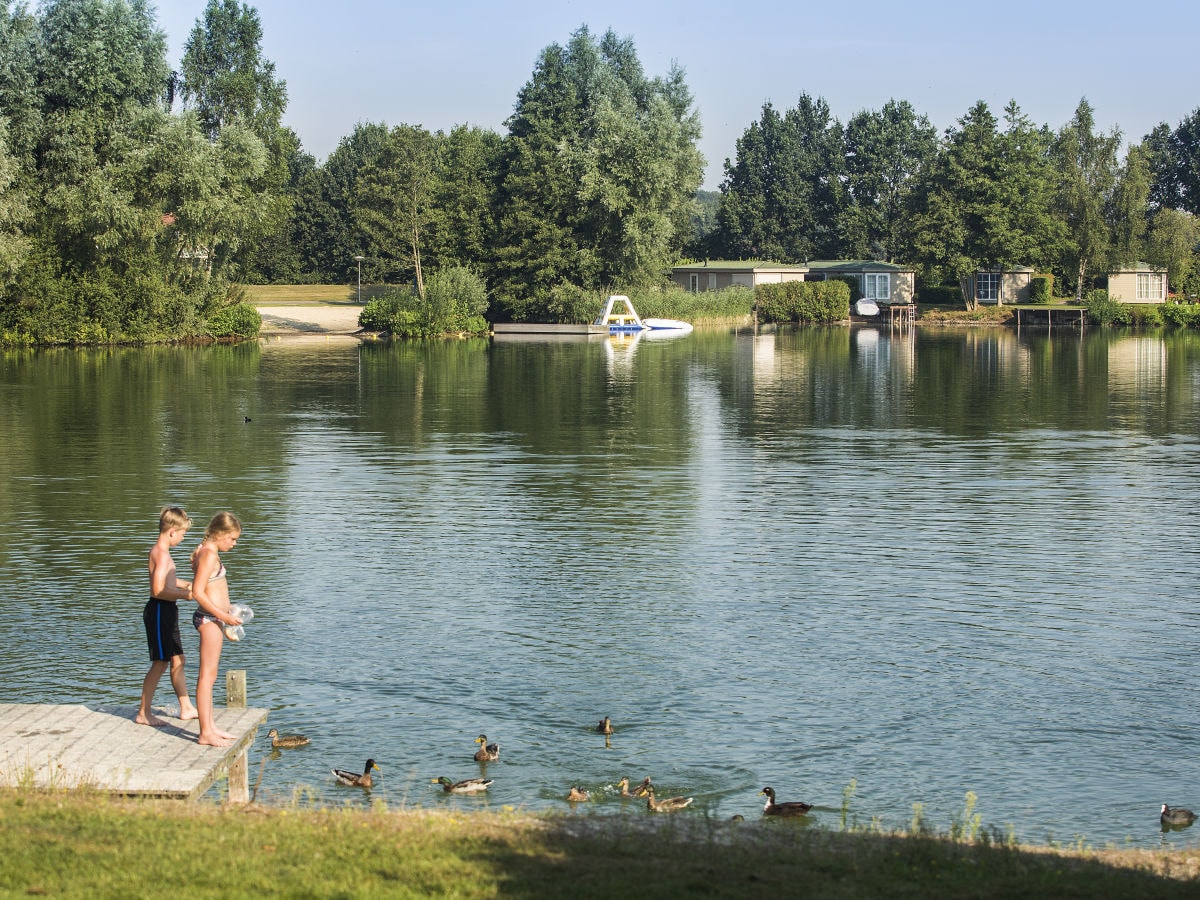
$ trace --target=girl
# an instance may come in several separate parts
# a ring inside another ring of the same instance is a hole
[[[193,575],[192,595],[199,608],[193,613],[193,624],[199,633],[200,642],[198,678],[196,688],[196,705],[199,721],[199,744],[220,747],[228,747],[236,735],[217,729],[214,721],[213,704],[213,688],[216,680],[223,641],[223,626],[241,624],[241,619],[232,614],[225,568],[219,554],[235,547],[241,532],[241,523],[232,513],[222,512],[213,516],[205,532],[204,540],[194,552],[191,561]]]

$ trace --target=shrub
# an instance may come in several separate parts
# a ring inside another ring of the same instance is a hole
[[[1166,324],[1178,327],[1191,328],[1200,327],[1200,304],[1190,303],[1166,303],[1159,307],[1161,318]]]
[[[817,282],[793,281],[774,284],[759,285],[754,290],[761,322],[825,323],[844,320],[849,316],[851,289],[845,281],[838,279]]]
[[[954,306],[961,306],[964,302],[961,288],[956,284],[941,284],[939,285],[926,285],[921,287],[917,293],[916,301],[923,304],[943,306],[947,305]]]
[[[1034,275],[1031,281],[1030,302],[1034,304],[1050,304],[1052,297],[1053,275]]]
[[[452,268],[433,274],[426,283],[426,297],[424,301],[408,288],[388,288],[369,300],[359,317],[359,326],[370,330],[389,333],[393,338],[418,338],[439,336],[450,333],[487,333],[488,327],[484,314],[488,305],[487,291],[482,279],[465,268]]]
[[[1112,299],[1106,289],[1093,289],[1088,292],[1085,302],[1086,309],[1089,317],[1092,321],[1101,325],[1128,325],[1131,319],[1128,309],[1121,303]]]
[[[248,338],[257,336],[262,324],[261,316],[253,306],[247,303],[242,302],[220,307],[208,317],[206,327],[208,334],[215,338],[228,337]]]

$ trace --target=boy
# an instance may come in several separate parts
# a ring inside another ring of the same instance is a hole
[[[175,564],[170,551],[182,541],[192,521],[181,507],[165,507],[160,511],[159,536],[149,555],[150,599],[144,609],[143,616],[151,661],[151,666],[143,682],[140,706],[134,722],[161,728],[168,723],[152,714],[151,705],[162,674],[169,666],[171,681],[180,704],[180,720],[197,719],[197,712],[188,694],[184,670],[184,658],[178,624],[177,600],[193,600],[191,583],[177,580]]]

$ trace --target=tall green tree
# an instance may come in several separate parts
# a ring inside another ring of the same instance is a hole
[[[631,41],[609,31],[598,41],[583,26],[565,47],[555,44],[543,50],[530,81],[521,89],[504,144],[497,208],[498,238],[496,287],[507,315],[517,318],[540,314],[551,289],[563,283],[591,289],[614,284],[638,285],[656,281],[686,240],[691,200],[701,181],[703,160],[696,147],[700,126],[681,69],[673,68],[666,77],[647,78]]]
[[[392,128],[378,156],[360,173],[356,187],[356,208],[360,227],[383,253],[388,248],[405,248],[404,254],[397,254],[398,270],[411,274],[417,294],[423,299],[425,295],[422,256],[428,237],[428,230],[435,218],[434,205],[440,143],[436,136],[420,126],[401,125]]]
[[[367,238],[360,228],[356,211],[359,174],[377,159],[388,139],[389,129],[384,123],[358,123],[351,134],[343,138],[321,166],[302,175],[297,186],[295,210],[291,226],[294,243],[302,259],[302,269],[308,275],[340,283],[357,276],[356,256],[363,255],[362,272],[366,281],[382,281],[395,266],[395,260],[385,261],[375,249],[368,246]]]
[[[1093,108],[1084,97],[1080,102],[1072,118],[1058,133],[1054,151],[1059,182],[1057,207],[1066,224],[1067,237],[1063,247],[1063,267],[1074,279],[1076,301],[1081,300],[1090,276],[1106,266],[1112,254],[1112,237],[1108,213],[1118,178],[1118,152],[1121,142],[1120,130],[1115,128],[1107,134],[1097,132]]]
[[[29,251],[31,244],[24,230],[30,211],[26,195],[18,180],[19,161],[8,149],[8,121],[0,116],[0,285],[5,284],[16,274]]]
[[[454,127],[447,135],[440,135],[433,203],[434,215],[429,236],[429,259],[436,269],[463,267],[478,271],[489,265],[496,232],[494,206],[502,146],[501,137],[490,130],[462,125]]]
[[[21,159],[31,158],[39,134],[42,111],[37,88],[37,67],[34,60],[37,50],[37,22],[24,5],[15,5],[9,0],[0,1],[0,113],[8,119],[8,130],[9,151]]]
[[[780,115],[769,102],[763,106],[761,117],[737,140],[737,159],[731,164],[727,159],[719,215],[721,242],[727,256],[739,258],[756,257],[798,262],[811,258],[837,258],[842,248],[839,227],[846,201],[844,184],[845,160],[843,131],[824,99],[802,94],[796,107]]]
[[[985,102],[979,101],[944,135],[939,155],[914,196],[911,239],[914,255],[926,281],[963,281],[978,270],[1040,265],[1059,239],[1060,227],[1049,213],[1053,184],[1048,164],[1048,134],[1033,127],[1013,102],[1005,110],[1006,124],[1003,130]],[[974,307],[974,298],[968,290],[963,296],[968,307]]]
[[[1193,281],[1200,264],[1200,218],[1188,212],[1166,207],[1155,214],[1148,238],[1146,258],[1151,265],[1167,270],[1169,283],[1172,290],[1180,293],[1195,294],[1198,287]]]
[[[909,102],[888,100],[881,110],[860,112],[850,119],[845,130],[846,171],[849,204],[842,225],[845,255],[890,261],[907,260],[908,204],[919,179],[932,163],[937,153],[937,132],[925,115],[918,115]]]
[[[287,105],[286,82],[275,77],[275,65],[262,54],[262,28],[257,9],[236,0],[209,0],[202,17],[193,28],[185,44],[179,88],[185,109],[193,110],[210,140],[218,141],[224,128],[235,126],[253,133],[267,149],[267,166],[260,171],[255,183],[262,212],[258,233],[245,233],[239,252],[231,261],[235,275],[246,280],[262,280],[263,274],[255,268],[255,259],[265,258],[287,228],[293,201],[293,163],[297,161],[301,143],[294,132],[280,124]]]
[[[186,106],[194,108],[206,135],[215,140],[224,125],[237,122],[251,129],[268,143],[279,128],[287,103],[286,82],[275,77],[275,64],[264,57],[261,46],[263,31],[257,10],[236,0],[208,0],[202,19],[195,24],[185,44],[182,65],[181,96]]]

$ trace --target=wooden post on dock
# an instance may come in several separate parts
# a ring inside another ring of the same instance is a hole
[[[230,763],[227,772],[229,796],[229,803],[249,803],[248,766],[248,748],[244,748]],[[227,670],[226,689],[226,708],[246,708],[247,699],[246,670]]]

